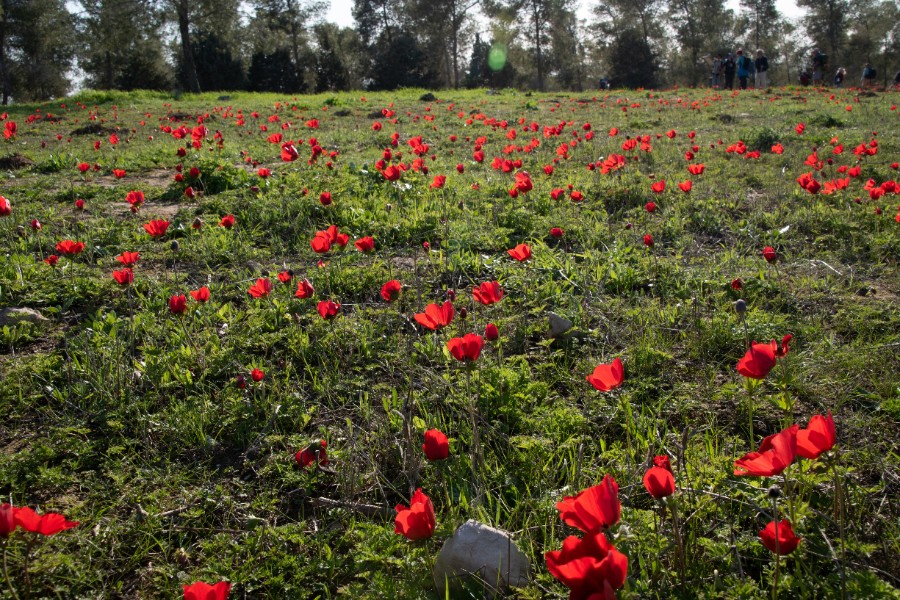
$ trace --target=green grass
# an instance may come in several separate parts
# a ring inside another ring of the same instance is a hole
[[[732,462],[787,425],[832,410],[839,435],[833,458],[844,481],[844,577],[833,474],[818,460],[792,465],[794,528],[805,541],[780,564],[780,595],[805,598],[897,598],[900,585],[900,448],[900,227],[896,194],[872,200],[862,185],[900,177],[897,92],[858,98],[849,90],[817,92],[808,88],[721,95],[702,90],[619,92],[603,97],[449,91],[423,103],[421,91],[286,97],[248,94],[184,96],[87,92],[59,102],[8,108],[20,131],[0,154],[28,157],[34,165],[0,172],[13,212],[0,220],[0,305],[39,309],[49,321],[0,328],[0,493],[15,504],[62,512],[82,524],[40,543],[24,576],[25,543],[19,533],[7,544],[10,584],[25,597],[92,598],[171,598],[195,580],[235,582],[232,598],[444,598],[431,584],[431,567],[444,539],[470,517],[510,531],[532,562],[534,583],[509,597],[564,598],[567,592],[547,571],[543,556],[575,531],[561,523],[554,504],[612,474],[619,483],[623,513],[610,539],[631,560],[622,598],[760,598],[771,596],[775,564],[757,534],[771,518],[767,489],[783,480],[734,477]],[[392,520],[322,505],[316,498],[393,508],[418,486],[434,500],[438,525],[433,539],[413,543],[394,533]],[[745,351],[745,331],[732,306],[739,297],[746,299],[748,337],[761,342],[793,334],[791,352],[756,390],[752,412],[735,365]],[[863,173],[845,190],[812,196],[795,183],[814,145],[825,160],[835,135],[846,149],[818,177],[831,180],[840,165],[857,165],[853,150],[876,130],[879,153],[860,159]],[[673,529],[640,481],[654,454],[669,454],[675,470],[687,567],[680,572]],[[501,340],[489,342],[468,377],[445,348],[451,336],[483,332],[488,321],[498,325]],[[408,138],[424,136],[428,174],[407,171],[396,186],[373,167],[385,148],[413,160]],[[422,330],[411,318],[450,289],[469,313],[438,334]],[[626,366],[624,386],[604,395],[584,380],[596,365],[619,356]],[[278,131],[288,140],[316,138],[328,154],[307,165],[311,145],[299,144],[300,159],[285,164],[267,137]],[[432,465],[421,454],[422,433],[436,427],[451,437],[451,458]],[[302,471],[292,455],[320,437],[328,441],[329,470]],[[204,115],[211,140],[177,157],[185,143],[158,128],[194,125]],[[511,199],[514,174],[491,169],[493,157],[521,159],[535,189]],[[167,299],[208,284],[212,299],[179,317],[168,314]],[[348,246],[319,257],[308,242],[332,223],[351,236]],[[142,253],[129,292],[114,283],[115,256],[126,250]],[[51,268],[42,261],[62,238],[84,241],[86,251]],[[498,279],[506,296],[490,308],[472,301],[473,285]],[[580,334],[563,341],[548,338],[548,312],[571,318]],[[473,478],[471,404],[477,406],[484,464]],[[586,166],[614,152],[630,157],[620,172],[605,175]],[[246,290],[265,271],[276,285],[269,299],[250,299]],[[316,312],[316,302],[330,297],[342,303],[341,316],[326,323]],[[141,226],[154,217],[173,222],[162,241],[151,241]],[[393,277],[405,284],[401,299],[388,305],[378,293]],[[652,152],[620,150],[624,139],[649,135]],[[148,199],[137,215],[130,214],[124,194],[141,189]],[[762,154],[754,161],[724,150],[739,139]],[[693,144],[706,172],[691,177],[684,154]],[[314,299],[295,299],[296,280],[307,277],[317,289]],[[585,201],[550,200],[550,190],[570,185]],[[526,241],[533,260],[519,265],[505,251]],[[377,244],[374,254],[357,253],[352,241],[370,234]],[[534,137],[541,144],[531,152],[502,153],[507,144],[525,145]],[[768,244],[781,256],[776,268],[760,256]],[[479,136],[487,137],[481,164],[471,160]],[[102,167],[84,177],[75,167],[82,160]],[[285,268],[296,274],[291,287],[274,279]],[[436,173],[448,176],[443,191],[428,187]],[[233,231],[216,226],[229,212],[237,218]],[[182,192],[189,183],[207,192],[189,200]],[[507,129],[485,125],[480,115],[509,122]],[[663,178],[668,188],[656,196],[649,185]],[[260,384],[249,380],[253,367],[267,373]],[[565,123],[562,135],[545,137],[544,130]],[[578,140],[556,164],[558,146]],[[202,185],[188,179],[193,166],[201,168]],[[321,191],[331,191],[332,206],[318,203]],[[688,178],[695,183],[689,195],[676,186]],[[255,174],[262,165],[274,171],[267,181]],[[95,123],[103,133],[72,134]],[[551,226],[566,230],[560,241],[549,236]],[[377,113],[394,109],[396,124]],[[173,180],[179,163],[186,181]],[[117,182],[111,168],[127,170]]]

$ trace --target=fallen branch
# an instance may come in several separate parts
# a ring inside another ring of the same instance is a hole
[[[323,497],[320,497],[311,499],[312,506],[328,508],[341,508],[353,511],[371,517],[379,517],[388,518],[392,517],[395,513],[394,509],[386,506],[365,504],[353,502],[335,500]]]

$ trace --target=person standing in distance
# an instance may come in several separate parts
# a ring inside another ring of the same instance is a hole
[[[713,60],[711,64],[711,87],[715,88],[719,88],[720,84],[720,80],[722,72],[723,66],[723,59],[721,54],[718,54]]]
[[[736,64],[732,53],[730,51],[723,62],[723,69],[725,77],[725,88],[730,90],[733,89],[734,83],[734,77],[736,68]]]
[[[769,87],[768,74],[768,69],[769,67],[768,60],[762,49],[758,49],[755,64],[756,69],[755,84],[756,89],[765,89]]]
[[[737,52],[737,74],[741,89],[743,90],[747,89],[750,70],[750,59],[743,54],[743,50],[740,48]]]

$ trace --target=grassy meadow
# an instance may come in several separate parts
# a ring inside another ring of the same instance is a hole
[[[231,598],[482,598],[490,584],[474,582],[466,591],[435,590],[430,571],[443,542],[469,518],[509,531],[532,565],[532,584],[501,593],[514,599],[566,598],[569,591],[548,572],[544,556],[578,531],[562,522],[555,504],[611,476],[618,482],[622,518],[606,535],[629,562],[621,598],[895,598],[900,587],[900,186],[900,92],[784,88],[733,93],[706,89],[561,93],[414,90],[312,96],[111,94],[90,92],[42,105],[10,105],[6,119],[18,125],[0,150],[0,192],[12,209],[0,219],[0,308],[29,307],[43,316],[8,316],[0,329],[0,492],[5,503],[61,513],[80,525],[39,541],[19,531],[3,542],[6,574],[0,598],[177,598],[189,582],[231,581]],[[734,462],[772,434],[831,411],[838,443],[818,460],[797,459],[781,476],[734,476]],[[419,488],[433,500],[437,524],[433,537],[413,542],[394,532],[394,508]],[[790,333],[789,350],[763,380],[745,378],[735,370],[750,342],[780,341]],[[772,486],[802,543],[777,562],[758,534],[773,517]],[[677,493],[664,503],[650,496],[641,481],[656,454],[670,457]],[[489,322],[499,331],[473,362],[454,359],[447,342],[470,332],[484,336]],[[598,364],[623,363],[624,382],[606,393],[585,380]],[[430,304],[449,301],[456,307],[452,323],[431,331],[414,318]],[[431,462],[422,454],[423,433],[432,428],[449,436],[450,458]],[[328,463],[301,467],[294,454],[325,441]],[[113,279],[125,251],[140,253],[130,286]],[[472,289],[497,280],[503,298],[489,305],[476,301]],[[403,285],[390,303],[380,292],[390,279]],[[170,225],[155,239],[144,226],[157,219]],[[527,243],[531,257],[519,262],[507,251]],[[57,249],[64,239],[85,245],[76,255]],[[319,302],[339,303],[335,317],[322,318]],[[173,311],[170,299],[185,294],[186,308]],[[210,294],[204,303],[188,294],[205,286]],[[375,241],[372,251],[355,247],[366,236]],[[331,248],[314,251],[316,232]],[[305,279],[315,291],[297,297]]]

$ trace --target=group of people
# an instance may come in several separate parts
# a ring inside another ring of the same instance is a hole
[[[754,87],[758,89],[766,89],[769,85],[768,75],[769,65],[768,59],[762,49],[757,49],[755,60],[744,54],[743,49],[738,49],[735,55],[730,52],[725,56],[720,53],[711,61],[711,87],[718,88],[734,89],[734,80],[736,75],[741,89],[747,89],[751,78],[754,78]]]
[[[746,55],[742,49],[738,49],[735,53],[729,52],[724,56],[720,53],[709,62],[711,69],[710,85],[715,88],[734,89],[736,75],[740,89],[747,89],[752,79],[755,89],[766,89],[770,84],[768,76],[769,62],[762,48],[757,50],[755,60]],[[810,59],[811,69],[803,69],[800,74],[800,84],[805,85],[824,85],[824,74],[828,67],[828,56],[815,48]],[[867,62],[862,71],[859,87],[866,88],[876,87],[877,82],[877,70]],[[842,87],[846,81],[848,71],[843,67],[839,67],[834,74],[833,83],[836,87]],[[894,78],[893,85],[900,86],[900,71]]]
[[[811,58],[812,71],[811,75],[809,70],[803,70],[800,75],[800,81],[802,85],[824,85],[824,73],[828,66],[828,57],[817,48],[813,50]],[[874,88],[877,84],[877,71],[868,61],[862,69],[861,73],[860,84],[860,88]],[[847,79],[847,70],[843,67],[838,67],[833,77],[832,81],[835,87],[842,88]],[[900,86],[900,71],[894,77],[893,86]]]

